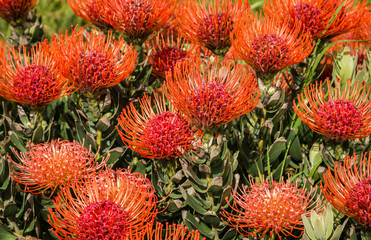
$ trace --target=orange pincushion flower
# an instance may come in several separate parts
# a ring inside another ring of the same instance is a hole
[[[292,22],[300,21],[305,29],[311,34],[313,39],[329,37],[339,35],[350,31],[357,28],[363,20],[364,16],[370,9],[367,5],[367,0],[356,4],[356,0],[346,0],[343,5],[343,1],[335,0],[270,0],[264,6],[264,11],[267,15],[274,16],[280,19],[288,20]],[[338,9],[340,8],[338,14],[334,17]],[[295,26],[291,26],[291,28],[296,28]]]
[[[198,240],[200,239],[200,235],[198,231],[197,230],[187,231],[187,227],[185,227],[179,224],[173,224],[171,225],[166,222],[165,232],[163,228],[164,228],[163,224],[157,222],[155,228],[153,228],[153,225],[147,225],[147,229],[146,234],[140,234],[139,236],[131,235],[128,240]]]
[[[51,224],[54,234],[60,239],[73,239],[86,240],[109,239],[122,240],[129,239],[130,235],[139,236],[146,231],[147,224],[152,224],[157,213],[157,198],[154,193],[155,191],[149,180],[139,173],[131,173],[130,169],[125,169],[113,170],[109,169],[94,174],[83,183],[77,183],[68,188],[64,188],[53,201],[55,209],[49,209],[50,214],[48,222]]]
[[[335,162],[334,172],[333,175],[330,166],[324,175],[324,183],[321,182],[321,190],[325,197],[337,210],[354,219],[367,228],[371,228],[371,153],[366,153],[359,158],[356,154],[352,157],[348,156],[341,162]]]
[[[287,236],[300,237],[303,233],[304,228],[302,220],[302,214],[309,216],[311,210],[321,211],[322,205],[320,199],[315,200],[315,196],[316,188],[310,190],[297,188],[297,184],[290,183],[290,180],[278,182],[274,181],[271,184],[267,179],[260,183],[256,183],[250,178],[251,186],[247,189],[243,187],[240,192],[233,192],[232,196],[234,204],[229,206],[237,213],[235,214],[230,213],[223,209],[221,214],[225,219],[222,221],[228,221],[229,226],[236,227],[239,233],[245,236],[254,236],[260,239],[269,233],[271,237],[276,234],[281,240],[283,236]],[[294,230],[298,233],[296,236]]]
[[[167,23],[174,12],[176,1],[174,0],[112,0],[108,1],[104,0],[97,0],[101,6],[101,13],[103,19],[117,30],[123,33],[129,43],[137,44],[141,44],[154,32],[164,27]]]
[[[103,158],[100,164],[95,164],[95,156],[90,153],[90,149],[85,148],[74,141],[70,142],[67,140],[62,141],[56,140],[49,143],[44,143],[31,146],[31,143],[29,146],[29,151],[25,153],[19,153],[14,151],[15,156],[20,160],[22,164],[17,163],[8,155],[8,157],[12,165],[10,165],[11,173],[12,178],[17,182],[26,186],[28,188],[24,191],[36,194],[42,193],[45,197],[45,190],[51,190],[50,196],[59,188],[72,184],[75,182],[80,181],[89,174],[103,167],[109,158]]]
[[[100,3],[96,0],[68,0],[69,5],[76,15],[82,18],[87,21],[92,23],[96,26],[103,29],[108,29],[112,28],[110,25],[103,20],[100,13],[101,9]]]
[[[232,43],[236,53],[256,71],[258,77],[262,78],[264,82],[268,84],[275,74],[282,69],[288,66],[301,62],[312,52],[313,46],[311,37],[309,33],[303,32],[298,21],[293,24],[296,27],[290,28],[288,27],[287,23],[281,23],[273,18],[258,19],[256,16],[249,15],[237,23],[232,35]]]
[[[16,21],[23,18],[32,8],[35,4],[37,0],[0,0],[0,18],[4,18],[7,22],[11,22]]]
[[[183,37],[189,41],[207,48],[217,55],[225,55],[231,46],[230,35],[241,15],[250,12],[250,7],[247,1],[238,0],[234,1],[224,0],[215,0],[211,1],[203,0],[186,0],[188,1],[183,1],[176,11],[176,20],[178,23],[179,32]]]
[[[340,80],[335,81],[335,87],[331,87],[331,81],[327,78],[326,83],[327,91],[322,87],[322,83],[317,82],[305,88],[303,93],[298,96],[298,101],[294,103],[293,109],[301,120],[309,126],[314,131],[329,138],[337,141],[341,141],[367,137],[371,134],[371,102],[367,99],[370,93],[371,87],[367,87],[358,83],[352,83],[349,78],[342,85]]]
[[[69,84],[67,79],[60,74],[55,62],[51,57],[49,53],[49,45],[45,42],[32,47],[31,51],[27,51],[26,47],[20,48],[17,50],[13,47],[6,56],[6,58],[0,66],[0,94],[2,97],[11,101],[18,102],[26,106],[33,108],[41,108],[53,101],[64,96],[68,95],[74,91],[73,87]]]
[[[115,40],[110,30],[106,36],[100,32],[95,32],[87,33],[85,39],[84,28],[78,29],[74,28],[70,37],[67,32],[57,37],[53,37],[53,55],[62,71],[62,72],[71,82],[78,89],[84,93],[94,94],[115,85],[119,83],[129,76],[136,66],[136,60],[137,52],[130,46],[125,46],[125,41],[121,38]]]
[[[155,105],[153,108],[151,98],[147,94],[141,99],[138,98],[141,110],[141,113],[138,112],[132,102],[126,109],[125,108],[118,119],[119,124],[124,131],[124,132],[121,131],[116,127],[124,144],[144,157],[158,159],[166,159],[183,155],[186,150],[195,148],[195,142],[200,134],[196,134],[196,130],[191,126],[183,116],[174,110],[172,106],[167,110],[166,98],[156,95],[155,93]]]
[[[257,105],[259,93],[256,80],[252,75],[247,73],[246,69],[241,65],[230,62],[220,61],[217,57],[214,62],[209,61],[203,66],[201,60],[189,61],[176,65],[174,73],[168,72],[164,86],[164,90],[174,107],[186,116],[190,122],[200,129],[213,131],[220,126],[252,110]]]
[[[164,80],[167,71],[173,71],[173,70],[177,62],[182,62],[197,55],[195,51],[195,46],[189,45],[183,38],[179,36],[175,36],[173,31],[169,31],[164,34],[160,33],[149,42],[147,42],[147,49],[152,50],[152,52],[149,57],[149,61],[152,65],[152,74]]]

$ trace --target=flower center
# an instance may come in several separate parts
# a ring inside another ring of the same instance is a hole
[[[194,110],[198,119],[199,123],[196,123],[197,127],[202,128],[215,128],[219,126],[219,123],[222,118],[222,115],[228,112],[228,109],[232,100],[228,92],[226,92],[223,85],[219,83],[216,82],[212,83],[204,83],[198,88],[192,91],[190,98],[191,104],[191,109],[195,109]]]
[[[93,92],[97,87],[105,85],[107,80],[111,78],[115,74],[111,71],[112,67],[111,61],[107,58],[101,53],[95,50],[92,50],[80,55],[80,59],[78,63],[78,71],[75,76],[77,81],[75,84],[79,87],[81,91],[86,92]]]
[[[147,24],[151,24],[151,19],[153,18],[153,13],[152,6],[145,1],[139,0],[130,0],[126,2],[124,7],[125,11],[123,11],[125,21],[121,24],[125,25],[125,27],[127,30],[126,35],[131,38],[139,37],[137,31],[143,30],[149,25]],[[155,26],[157,22],[155,22],[151,25]],[[146,30],[142,33],[145,34],[144,32],[148,32]]]
[[[355,134],[363,127],[362,115],[358,108],[357,108],[353,102],[346,100],[331,100],[320,107],[317,113],[319,117],[316,121],[319,126],[323,126],[327,131],[327,132],[331,133],[332,139],[339,140],[343,140],[349,135]]]
[[[212,50],[217,49],[229,48],[231,45],[230,39],[230,34],[233,29],[234,23],[230,15],[225,13],[220,13],[216,14],[210,14],[203,19],[203,20],[199,25],[197,32],[199,37],[203,42],[207,43],[206,47]]]
[[[352,214],[356,215],[360,223],[365,226],[370,228],[371,226],[371,178],[367,178],[357,183],[354,187],[350,192],[348,200],[346,204]]]
[[[33,64],[23,68],[19,70],[15,76],[13,86],[13,97],[16,99],[21,99],[26,101],[24,102],[30,102],[31,106],[40,107],[46,104],[52,97],[51,96],[59,95],[61,92],[61,88],[56,82],[56,78],[54,74],[46,67],[42,65],[37,65]]]
[[[175,47],[165,47],[160,51],[155,54],[153,64],[154,71],[164,74],[168,71],[173,71],[174,68],[177,62],[180,62],[184,60],[187,54],[187,51],[185,51],[179,48]]]
[[[325,20],[322,18],[320,10],[314,6],[309,3],[305,3],[301,2],[303,3],[296,4],[292,10],[291,12],[291,16],[301,21],[305,29],[311,33],[313,37],[325,30],[326,25]]]
[[[98,4],[96,0],[90,0],[90,2],[88,5],[89,9],[87,9],[86,13],[89,17],[91,19],[96,22],[97,26],[100,27],[107,29],[109,29],[111,26],[107,23],[103,21],[100,15],[100,11],[99,13],[100,8],[99,3]]]
[[[272,68],[279,62],[287,62],[287,57],[286,55],[289,51],[288,46],[284,42],[284,41],[275,34],[262,34],[254,39],[252,43],[252,47],[255,52],[255,62],[260,65],[263,72],[268,71]]]
[[[90,240],[94,240],[98,239],[109,240],[125,239],[125,237],[129,231],[129,214],[124,210],[117,204],[110,200],[102,200],[102,201],[93,203],[86,207],[83,212],[80,216],[78,220],[78,228],[79,232],[78,237],[79,239]]]
[[[187,147],[191,144],[193,136],[191,126],[186,120],[186,119],[177,113],[167,111],[157,115],[149,120],[143,132],[143,142],[154,155],[159,155],[168,157],[177,156],[185,151]]]

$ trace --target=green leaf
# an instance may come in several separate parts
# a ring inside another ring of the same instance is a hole
[[[290,131],[289,135],[287,139],[288,142],[292,142],[291,143],[289,150],[289,153],[293,159],[298,161],[302,161],[302,154],[301,147],[300,143],[299,138],[296,131],[294,129],[290,129]]]
[[[188,228],[189,227],[191,229],[197,230],[203,235],[210,239],[213,239],[214,235],[211,230],[206,227],[201,227],[201,225],[190,212],[187,212],[186,220],[188,220],[185,222]]]
[[[206,213],[208,211],[203,207],[207,207],[205,205],[205,201],[204,203],[200,201],[195,197],[187,193],[187,196],[186,201],[189,206],[197,212],[202,215]]]
[[[325,239],[328,239],[331,235],[333,231],[334,221],[333,217],[333,213],[332,208],[330,204],[327,204],[323,213],[321,214],[325,215],[324,220],[325,230],[326,232]]]
[[[286,147],[286,140],[284,137],[280,137],[271,145],[268,151],[270,162],[271,163],[275,162],[281,154],[285,151]]]
[[[6,201],[5,203],[4,210],[3,214],[5,218],[14,218],[16,216],[17,212],[17,205],[15,201],[11,200],[10,201]]]
[[[0,224],[0,239],[3,240],[16,240],[17,238],[17,237],[8,231],[2,226]]]
[[[23,152],[27,152],[28,151],[25,146],[25,144],[20,141],[18,137],[14,132],[10,132],[10,138],[13,143],[14,143],[17,148],[17,150],[19,150]]]
[[[220,223],[220,219],[215,212],[210,211],[206,211],[208,212],[204,214],[203,219],[205,222],[215,227],[219,226]]]
[[[314,234],[314,230],[308,218],[304,215],[302,215],[302,218],[303,222],[306,235],[308,235],[308,237],[312,240],[317,240]]]
[[[229,229],[224,235],[222,239],[223,240],[231,240],[235,238],[237,234],[237,233],[236,229],[232,228],[234,229]]]
[[[32,138],[32,142],[34,143],[38,143],[42,142],[44,134],[44,131],[42,126],[40,124],[34,131]]]
[[[349,219],[350,218],[347,218],[342,225],[338,226],[335,230],[331,238],[329,239],[332,240],[339,240],[343,231],[344,228],[346,224]],[[355,235],[352,235],[351,240],[353,240]],[[355,239],[356,240],[357,240],[356,236]]]

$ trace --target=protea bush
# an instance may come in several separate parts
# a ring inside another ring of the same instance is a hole
[[[69,0],[0,0],[0,240],[172,240],[304,239],[309,240],[371,240],[371,3],[364,0]]]

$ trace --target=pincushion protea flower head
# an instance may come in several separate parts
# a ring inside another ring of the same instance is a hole
[[[305,123],[314,131],[336,141],[341,141],[368,137],[371,133],[371,103],[368,98],[370,93],[371,88],[359,83],[352,83],[350,79],[342,82],[338,79],[333,87],[330,80],[326,79],[326,84],[323,88],[322,83],[317,82],[305,88],[303,92],[298,97],[297,103],[294,99],[293,109],[301,120]],[[324,87],[328,88],[325,91]]]
[[[8,22],[14,22],[25,17],[28,12],[32,9],[36,2],[36,0],[0,0],[0,18],[2,18]]]
[[[157,222],[155,227],[153,227],[153,225],[148,224],[147,227],[145,234],[140,234],[137,236],[133,234],[127,239],[130,240],[198,240],[200,239],[200,235],[198,231],[197,230],[187,231],[187,227],[185,227],[179,224],[173,224],[171,225],[166,222],[165,229],[163,224]]]
[[[69,37],[68,32],[63,35],[55,36],[52,40],[52,52],[61,70],[62,74],[66,76],[73,85],[83,93],[95,94],[119,83],[129,76],[136,66],[136,59],[137,53],[131,46],[127,46],[122,38],[115,40],[110,31],[105,35],[100,32],[93,32],[84,34],[84,28],[79,29],[75,28]]]
[[[90,153],[90,148],[89,150],[76,142],[75,141],[71,142],[67,140],[62,141],[58,139],[50,142],[34,145],[29,144],[29,151],[25,153],[19,153],[14,151],[15,156],[20,160],[21,164],[15,161],[8,155],[9,160],[12,164],[10,166],[12,179],[21,184],[25,185],[26,187],[25,191],[35,194],[42,194],[46,197],[46,191],[51,190],[50,197],[59,188],[72,184],[75,182],[80,181],[89,174],[103,167],[107,161],[108,157],[102,159],[100,164],[95,164],[95,156]]]
[[[152,50],[153,51],[149,57],[149,61],[152,65],[152,74],[164,80],[167,71],[173,71],[176,63],[185,61],[185,60],[196,56],[197,55],[195,46],[188,43],[180,36],[175,36],[174,32],[170,30],[164,33],[159,34],[146,44],[148,50]]]
[[[87,21],[92,23],[96,26],[102,29],[108,29],[112,28],[111,26],[102,19],[100,11],[101,11],[101,8],[99,4],[98,0],[68,0],[69,5],[76,15]]]
[[[215,0],[211,1],[203,0],[187,0],[182,2],[176,11],[176,20],[178,23],[179,32],[183,37],[189,41],[207,48],[215,54],[224,56],[228,51],[231,46],[230,35],[241,15],[251,11],[248,1],[238,0],[234,1],[224,0]]]
[[[345,33],[357,28],[363,20],[364,17],[370,9],[367,5],[367,1],[363,1],[347,0],[344,1],[334,0],[267,0],[267,4],[264,4],[264,11],[266,15],[273,16],[282,19],[288,20],[293,22],[297,21],[301,22],[304,28],[311,34],[313,39],[331,37]],[[290,27],[295,28],[295,25]]]
[[[371,228],[371,153],[366,153],[360,157],[355,154],[354,156],[348,156],[341,162],[335,162],[333,173],[330,168],[325,172],[323,182],[321,182],[321,190],[327,200],[339,211],[357,221],[366,228]]]
[[[139,173],[131,173],[130,169],[123,169],[113,170],[109,169],[92,175],[86,179],[84,183],[77,183],[68,188],[64,188],[53,201],[55,209],[49,209],[50,214],[48,222],[51,224],[54,234],[60,239],[77,239],[86,240],[109,239],[121,240],[130,239],[129,235],[139,236],[146,231],[146,224],[152,224],[157,213],[157,197],[155,196],[154,189],[149,180]]]
[[[141,111],[137,111],[132,102],[127,108],[122,111],[121,115],[118,119],[119,124],[124,131],[120,131],[118,127],[116,127],[124,144],[144,157],[158,159],[167,159],[180,156],[188,149],[193,149],[197,147],[195,144],[199,137],[199,132],[192,127],[183,116],[176,111],[171,105],[168,111],[165,98],[155,94],[154,97],[154,107],[152,107],[152,99],[146,94],[142,99],[138,98]]]
[[[292,28],[288,26],[288,23],[280,22],[273,18],[258,19],[255,15],[250,14],[237,23],[233,32],[232,33],[232,43],[236,53],[256,71],[258,77],[264,81],[265,85],[269,85],[271,80],[277,72],[288,66],[299,63],[309,56],[313,48],[312,40],[310,34],[302,30],[298,22],[293,23],[294,27]]]
[[[0,95],[4,98],[8,100],[20,103],[31,108],[37,109],[42,108],[51,102],[57,99],[70,94],[74,91],[73,87],[69,84],[67,79],[60,74],[55,62],[49,53],[49,46],[45,41],[36,46],[32,46],[31,51],[27,51],[25,47],[20,47],[16,50],[14,46],[6,55],[6,60],[3,60],[0,66]]]
[[[163,89],[176,109],[183,113],[188,120],[198,128],[207,131],[211,132],[222,125],[254,109],[258,102],[259,91],[257,87],[257,82],[253,75],[247,73],[246,69],[242,66],[232,62],[220,61],[217,57],[214,62],[209,61],[205,64],[200,60],[187,61],[181,64],[177,64],[174,70],[174,73],[168,72]]]
[[[267,234],[271,236],[276,235],[281,239],[286,236],[300,237],[303,233],[304,228],[302,220],[302,215],[310,215],[311,210],[319,211],[323,208],[321,199],[315,199],[316,188],[310,190],[298,188],[297,184],[290,183],[290,180],[278,182],[274,181],[271,184],[267,179],[260,183],[254,181],[250,178],[251,187],[242,187],[239,192],[233,192],[232,197],[235,203],[229,207],[237,214],[230,213],[223,209],[221,214],[229,226],[236,227],[239,233],[245,236],[254,236],[260,239]]]
[[[176,0],[112,0],[108,1],[104,0],[97,0],[101,7],[101,14],[103,20],[125,35],[127,42],[137,45],[141,45],[152,33],[164,27],[174,12],[176,3]]]

